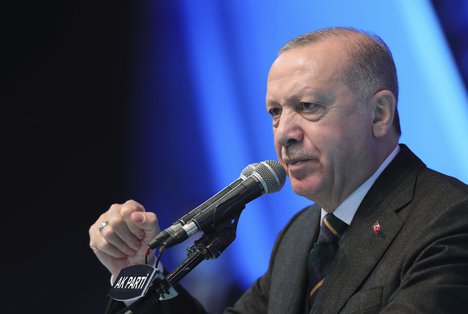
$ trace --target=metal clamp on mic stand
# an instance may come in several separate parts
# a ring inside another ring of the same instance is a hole
[[[238,221],[241,212],[246,206],[238,207],[238,214],[231,219],[216,225],[210,231],[205,231],[204,235],[194,242],[192,246],[187,249],[188,257],[177,267],[164,278],[156,278],[153,282],[146,295],[133,304],[118,312],[122,314],[132,314],[141,313],[147,310],[153,305],[158,302],[164,302],[164,296],[169,294],[169,290],[179,282],[183,278],[205,259],[215,259],[220,256],[223,251],[235,240]]]

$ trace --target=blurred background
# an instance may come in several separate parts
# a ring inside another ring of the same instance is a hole
[[[276,158],[272,144],[271,123],[264,106],[265,83],[269,67],[282,44],[300,34],[328,26],[352,26],[379,34],[392,49],[398,70],[401,89],[399,106],[403,132],[402,142],[406,143],[431,167],[468,182],[468,105],[466,89],[468,82],[468,0],[314,1],[245,0],[227,1],[161,1],[84,1],[12,2],[3,5],[1,22],[2,60],[1,124],[2,236],[2,313],[103,313],[107,299],[109,275],[89,249],[88,227],[113,203],[134,199],[158,214],[162,229],[237,178],[244,167],[250,163]],[[247,287],[266,270],[269,256],[275,237],[291,216],[311,202],[293,195],[287,182],[281,192],[265,196],[250,203],[241,216],[236,241],[216,260],[205,261],[183,280],[184,285],[213,313],[219,313],[227,305],[232,304]],[[171,270],[184,260],[191,241],[165,251],[162,261]]]

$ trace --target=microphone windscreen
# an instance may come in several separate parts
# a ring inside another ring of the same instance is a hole
[[[280,190],[284,185],[286,178],[286,172],[282,165],[278,162],[273,160],[266,160],[258,164],[252,174],[260,181],[264,188],[264,194],[276,192]]]

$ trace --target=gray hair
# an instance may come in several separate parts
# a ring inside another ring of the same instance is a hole
[[[348,55],[349,59],[343,71],[343,81],[357,96],[359,100],[363,102],[376,92],[383,89],[390,90],[394,95],[398,103],[398,81],[396,67],[390,50],[383,40],[379,36],[367,32],[352,28],[344,27],[333,27],[319,30],[301,35],[289,41],[280,49],[279,54],[292,49],[301,47],[327,39],[344,39],[344,47]],[[393,125],[398,135],[401,135],[401,129],[399,119],[398,111],[396,108]]]

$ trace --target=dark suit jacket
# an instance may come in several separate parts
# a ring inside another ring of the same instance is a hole
[[[468,313],[468,186],[455,179],[428,169],[405,145],[401,145],[401,151],[380,176],[365,197],[343,239],[333,266],[318,294],[310,313]],[[262,314],[307,313],[306,298],[306,286],[307,282],[306,263],[308,253],[318,234],[320,215],[320,209],[316,204],[297,213],[277,238],[266,274],[257,280],[254,284],[227,313]],[[378,234],[374,233],[373,224],[378,221],[381,229]],[[190,307],[190,300],[179,300]]]

